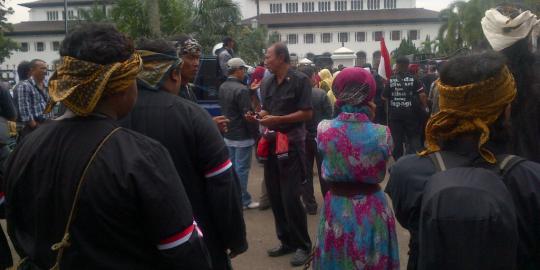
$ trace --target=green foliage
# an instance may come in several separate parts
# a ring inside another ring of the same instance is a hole
[[[392,53],[394,57],[395,58],[419,53],[419,51],[416,47],[416,46],[413,42],[413,41],[407,38],[402,40],[399,47]]]
[[[5,7],[5,0],[0,0],[0,63],[3,63],[5,59],[10,56],[12,51],[18,48],[18,46],[15,42],[8,38],[4,36],[4,32],[11,30],[11,24],[8,23],[6,16],[13,13],[13,9]]]
[[[200,1],[196,8],[195,16],[194,16],[192,32],[198,40],[203,48],[204,52],[210,52],[213,47],[222,40],[223,36],[229,36],[234,37],[234,35],[238,30],[241,19],[241,17],[238,5],[231,0],[203,0],[205,1]]]
[[[242,26],[235,36],[237,45],[236,52],[239,58],[240,57],[247,63],[254,66],[263,60],[263,51],[266,47],[267,28],[263,27],[259,27],[255,29],[246,26]]]
[[[110,22],[112,21],[112,17],[108,16],[107,12],[106,11],[106,5],[104,4],[100,4],[96,2],[90,9],[80,9],[79,12],[79,22]]]
[[[119,30],[127,34],[133,38],[146,37],[150,36],[150,30],[148,22],[148,17],[144,7],[144,1],[138,0],[118,0],[112,11],[112,18]]]
[[[268,40],[268,44],[269,46],[274,43],[281,41],[280,38],[280,34],[277,32],[275,31],[271,33]]]
[[[438,42],[435,40],[432,41],[430,36],[429,35],[425,38],[427,39],[423,42],[422,43],[422,48],[420,52],[424,54],[432,54],[436,52],[438,47]]]

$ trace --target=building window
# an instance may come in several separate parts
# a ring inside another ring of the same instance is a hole
[[[302,5],[302,12],[314,12],[315,10],[314,2],[303,2]]]
[[[343,42],[349,42],[349,33],[347,32],[340,32],[338,35],[338,42],[342,43]]]
[[[319,12],[322,12],[331,11],[331,2],[327,1],[323,2],[318,2],[318,8]]]
[[[387,9],[396,9],[396,0],[384,0],[384,8]]]
[[[393,31],[392,30],[390,39],[393,41],[397,41],[401,40],[401,31]]]
[[[366,32],[356,32],[355,34],[355,38],[356,42],[366,42]]]
[[[380,0],[367,0],[367,9],[370,10],[376,10],[380,9]]]
[[[372,64],[373,62],[373,67],[377,68],[377,66],[378,68],[380,63],[381,57],[381,52],[379,51],[375,51],[377,52],[374,52],[372,56],[373,57]]]
[[[352,0],[351,3],[351,10],[363,10],[363,0]]]
[[[322,33],[321,35],[321,39],[322,43],[331,43],[332,41],[332,33]]]
[[[53,51],[59,51],[60,47],[60,42],[58,41],[53,41],[52,44]]]
[[[347,9],[347,1],[335,1],[335,11],[346,11]]]
[[[410,30],[408,33],[408,37],[409,39],[414,41],[415,40],[419,40],[420,38],[419,30]]]
[[[21,42],[20,45],[20,51],[23,52],[28,52],[29,50],[29,44],[26,42]]]
[[[59,20],[58,13],[58,11],[49,11],[45,12],[47,13],[47,20],[50,21],[55,21]]]
[[[384,37],[384,32],[382,31],[376,31],[374,32],[373,33],[373,41],[381,41]]]
[[[36,42],[35,44],[36,48],[36,51],[41,52],[45,50],[45,44],[42,42]]]
[[[298,11],[298,3],[286,3],[286,13],[297,13]]]
[[[304,43],[307,44],[313,44],[315,40],[314,35],[315,34],[304,34]]]
[[[76,19],[75,12],[74,10],[68,10],[68,20],[72,20]]]
[[[298,42],[298,35],[296,34],[289,34],[287,37],[287,43],[290,44],[297,44]]]
[[[270,4],[270,13],[282,13],[282,4],[280,3],[276,4]]]

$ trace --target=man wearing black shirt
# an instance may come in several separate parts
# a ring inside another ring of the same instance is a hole
[[[291,261],[292,266],[301,266],[308,260],[311,244],[307,228],[307,217],[300,198],[302,188],[301,186],[305,181],[305,140],[306,132],[304,122],[312,118],[311,89],[310,79],[305,75],[290,68],[290,59],[287,47],[281,43],[276,43],[268,49],[265,58],[265,64],[272,73],[272,75],[264,79],[261,85],[262,107],[260,123],[271,130],[286,136],[289,144],[284,143],[284,147],[288,147],[288,151],[281,156],[276,155],[276,140],[270,142],[269,156],[264,169],[265,179],[275,220],[277,235],[282,244],[278,247],[268,251],[269,256],[274,257],[281,256],[289,253],[296,252]]]
[[[403,154],[404,143],[406,146],[406,153],[413,153],[421,149],[421,125],[425,120],[424,115],[427,116],[427,99],[421,82],[408,72],[409,60],[405,57],[401,57],[396,60],[397,66],[397,73],[391,76],[383,93],[383,98],[388,102],[389,118],[389,127],[392,133],[394,144],[393,156],[397,161]]]
[[[143,58],[144,68],[138,78],[139,97],[132,112],[122,121],[122,125],[146,135],[162,143],[170,153],[177,171],[181,178],[192,206],[195,219],[200,226],[204,235],[204,239],[211,256],[213,269],[225,270],[231,268],[229,259],[247,250],[246,234],[240,198],[240,187],[233,171],[227,148],[220,133],[209,114],[202,108],[196,104],[178,96],[178,91],[182,78],[180,64],[173,47],[163,40],[156,41],[143,41],[137,46]],[[161,70],[161,74],[156,74],[156,70]],[[165,66],[170,69],[158,69]]]
[[[66,35],[60,50],[62,61],[55,76],[50,79],[50,91],[53,102],[62,102],[67,108],[66,113],[56,121],[45,123],[21,140],[7,162],[5,177],[0,189],[0,207],[4,207],[4,187],[7,222],[9,234],[20,257],[27,259],[21,269],[50,269],[55,263],[59,250],[50,248],[55,244],[64,250],[60,264],[62,269],[128,269],[132,270],[163,269],[211,269],[207,251],[201,238],[188,198],[168,152],[161,144],[139,133],[117,127],[116,120],[129,113],[137,98],[136,77],[140,69],[140,58],[134,51],[132,41],[111,26],[98,24],[86,24]],[[66,226],[75,200],[76,204],[72,225]],[[108,136],[108,140],[98,149],[99,142]],[[79,195],[75,196],[78,184],[82,182]],[[86,167],[86,177],[81,179]],[[26,266],[35,263],[36,268]],[[89,163],[93,154],[96,158]],[[67,226],[69,234],[64,234]]]

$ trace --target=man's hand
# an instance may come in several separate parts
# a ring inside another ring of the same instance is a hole
[[[260,122],[263,126],[268,127],[272,127],[280,124],[281,122],[281,117],[279,116],[265,115],[261,121],[260,119]]]
[[[251,111],[247,112],[244,116],[246,120],[247,121],[252,123],[257,122],[258,118],[257,120],[258,115],[255,113]]]
[[[256,80],[252,82],[250,86],[250,88],[252,91],[256,91],[260,86],[261,82],[261,80]]]
[[[214,117],[213,119],[221,133],[225,133],[228,132],[228,123],[231,121],[224,116],[216,116],[218,117]]]
[[[30,120],[32,121],[28,122],[28,126],[33,129],[34,129],[36,128],[38,124],[35,120]]]

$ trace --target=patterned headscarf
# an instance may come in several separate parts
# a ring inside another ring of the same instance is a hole
[[[177,49],[177,52],[179,57],[183,57],[185,55],[189,55],[200,56],[202,53],[202,48],[201,46],[196,39],[190,38],[185,41],[176,45]]]
[[[142,70],[137,77],[138,80],[146,86],[154,90],[159,90],[164,80],[170,73],[170,72],[178,67],[182,65],[182,60],[176,56],[176,52],[173,52],[165,54],[157,53],[151,51],[141,50],[136,52],[138,52],[141,56],[143,62],[143,66]]]
[[[358,67],[352,67],[350,68],[346,68],[337,75],[333,82],[332,88],[336,99],[335,106],[340,107],[347,105],[355,106],[364,105],[373,100],[376,92],[376,84],[370,72]]]
[[[480,140],[478,146],[479,151],[482,157],[487,161],[491,163],[496,163],[496,157],[489,151],[483,147],[488,142],[490,133],[489,126],[495,122],[504,110],[514,99],[516,95],[516,87],[514,79],[509,69],[505,66],[500,73],[493,77],[481,82],[455,87],[444,84],[440,80],[436,81],[436,85],[439,91],[439,100],[440,112],[431,117],[428,122],[425,133],[426,137],[427,149],[419,155],[427,155],[441,150],[438,139],[449,140],[464,134],[477,132],[480,133]]]
[[[49,80],[49,94],[51,99],[45,111],[50,113],[55,103],[61,102],[74,113],[79,116],[86,116],[92,112],[99,101],[104,96],[125,91],[129,86],[134,83],[137,75],[141,69],[142,64],[141,57],[135,53],[127,60],[123,62],[119,62],[103,65],[81,60],[68,56],[61,57],[62,63]]]

